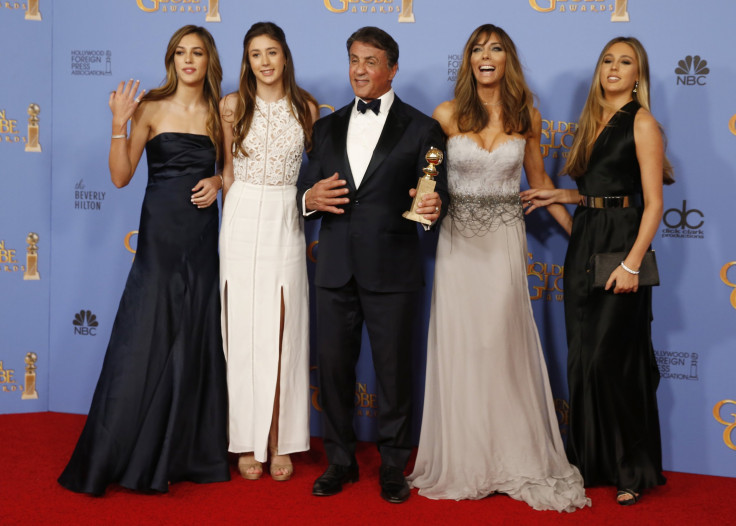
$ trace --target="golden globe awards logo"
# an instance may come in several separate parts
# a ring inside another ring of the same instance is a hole
[[[403,23],[415,23],[415,18],[413,12],[413,0],[323,0],[324,6],[329,12],[341,14],[347,12],[361,14],[398,14],[398,22]]]
[[[555,412],[557,417],[558,423],[560,429],[560,433],[563,438],[567,436],[569,421],[569,404],[567,400],[559,398],[554,399]]]
[[[132,243],[132,238],[135,237],[137,241],[138,230],[134,230],[127,233],[124,239],[124,246],[127,251],[133,254],[134,258],[136,253],[136,248],[133,248]]]
[[[736,269],[731,273],[735,276],[733,281],[729,277],[729,272],[732,268],[736,267],[736,261],[732,261],[725,264],[721,269],[720,273],[720,277],[723,283],[727,286],[733,289],[730,295],[730,302],[732,307],[736,310]]]
[[[713,407],[713,416],[717,422],[725,426],[723,433],[723,440],[725,445],[736,452],[736,401],[727,399],[719,402]],[[722,413],[727,413],[726,418],[722,417]]]
[[[377,394],[369,390],[367,383],[356,382],[354,405],[356,409],[356,416],[373,417],[377,417],[378,403]],[[310,378],[311,404],[314,409],[319,412],[323,411],[320,401],[320,390],[318,384],[318,366],[310,366],[310,376],[315,379]]]
[[[573,141],[575,132],[578,126],[577,122],[556,121],[552,120],[542,119],[542,128],[541,147],[542,157],[547,158],[551,153],[551,158],[555,159],[560,158],[567,158],[568,153]]]
[[[161,12],[164,13],[205,13],[205,22],[220,22],[221,18],[219,10],[219,0],[135,0],[139,9],[147,13]]]
[[[628,0],[529,0],[529,4],[535,11],[543,13],[555,12],[566,13],[610,13],[610,22],[628,22],[630,19],[628,11]]]
[[[13,10],[18,10],[22,9],[25,10],[25,20],[38,21],[42,21],[42,15],[39,8],[39,0],[28,0],[24,2],[12,1],[0,1],[0,9]]]
[[[734,135],[736,135],[736,114],[734,114],[729,121],[729,128],[730,132]]]
[[[545,263],[533,260],[533,253],[528,253],[528,259],[533,261],[527,266],[527,273],[530,290],[530,300],[557,301],[563,301],[563,289],[564,269],[563,265]]]
[[[23,380],[23,384],[19,384],[17,380],[16,369],[4,368],[4,362],[0,359],[0,390],[4,393],[10,393],[21,392],[21,400],[38,399],[38,393],[36,389],[36,363],[38,358],[35,352],[28,352],[24,358],[25,366],[25,374]]]
[[[22,262],[21,257],[14,248],[6,247],[6,240],[0,239],[0,272],[7,273],[23,272],[23,280],[35,281],[40,280],[40,275],[38,269],[38,247],[39,235],[31,231],[26,238],[27,247],[26,252],[25,263]]]
[[[40,106],[35,103],[30,103],[27,109],[28,118],[25,131],[21,122],[19,123],[18,119],[9,114],[6,109],[0,109],[0,141],[4,144],[23,144],[25,152],[33,152],[40,153],[42,150],[39,140],[40,126],[40,120],[39,115],[41,111]],[[24,130],[26,135],[21,135]]]

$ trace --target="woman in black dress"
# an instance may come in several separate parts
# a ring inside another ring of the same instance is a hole
[[[165,56],[167,79],[164,85],[144,96],[137,81],[121,82],[109,101],[113,117],[109,164],[113,183],[121,188],[130,182],[145,147],[148,165],[148,182],[142,208],[136,256],[125,287],[85,427],[59,482],[69,490],[100,495],[111,482],[134,490],[166,492],[170,483],[179,481],[212,482],[229,480],[227,453],[227,397],[221,336],[218,278],[218,210],[216,199],[222,179],[213,173],[222,140],[218,109],[222,73],[214,40],[205,28],[185,25],[172,36]],[[133,121],[127,138],[127,121]]]
[[[564,170],[576,180],[578,190],[531,190],[521,193],[528,210],[554,203],[577,203],[565,265],[565,309],[568,345],[568,379],[570,394],[569,434],[567,451],[570,462],[579,467],[587,485],[616,485],[619,505],[636,504],[642,490],[665,483],[662,471],[660,434],[656,394],[659,376],[651,340],[651,287],[639,286],[639,268],[660,223],[663,209],[662,183],[670,183],[672,170],[664,154],[664,144],[659,125],[649,111],[649,76],[647,55],[640,42],[634,38],[617,37],[608,43],[599,58],[587,100],[580,118],[579,127]],[[594,288],[589,259],[595,253],[623,252],[626,256],[610,275],[604,288]]]

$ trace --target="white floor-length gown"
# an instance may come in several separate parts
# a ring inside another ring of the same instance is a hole
[[[278,454],[286,454],[307,450],[309,446],[309,385],[308,292],[303,221],[296,207],[296,184],[304,148],[304,134],[301,126],[290,109],[286,97],[270,104],[257,97],[253,121],[243,144],[248,156],[237,155],[234,159],[234,181],[227,194],[223,208],[220,243],[223,345],[226,354],[229,400],[229,450],[235,453],[254,452],[257,461],[266,461],[278,370],[280,313],[282,294],[285,307],[281,368]]]
[[[448,183],[451,201],[448,214],[441,227],[437,251],[428,340],[426,385],[420,443],[414,470],[408,479],[421,495],[435,499],[479,499],[498,491],[540,510],[572,511],[591,503],[586,497],[580,472],[567,461],[556,418],[545,361],[531,307],[526,276],[526,237],[519,192],[525,145],[523,138],[511,138],[491,152],[481,148],[470,137],[457,135],[448,140]]]

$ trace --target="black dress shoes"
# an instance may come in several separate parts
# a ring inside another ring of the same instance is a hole
[[[410,497],[410,489],[401,469],[391,466],[381,466],[379,474],[379,480],[381,488],[381,497],[385,500],[391,503],[403,503]]]
[[[324,474],[317,479],[314,484],[312,494],[316,496],[331,496],[339,493],[342,489],[343,484],[350,482],[350,483],[358,481],[359,477],[358,465],[345,466],[334,464],[330,464]]]

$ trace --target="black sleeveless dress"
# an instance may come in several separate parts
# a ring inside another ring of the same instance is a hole
[[[85,426],[69,463],[58,481],[69,490],[100,495],[111,482],[134,490],[166,492],[169,484],[177,481],[212,482],[229,480],[227,452],[227,395],[220,326],[218,239],[218,208],[216,203],[205,209],[199,209],[190,202],[191,190],[199,180],[212,175],[215,161],[214,148],[208,136],[179,133],[162,133],[147,142],[148,180],[141,216],[136,254],[119,307],[101,372]]]
[[[570,395],[569,431],[567,451],[570,462],[580,469],[586,486],[614,485],[621,489],[639,490],[666,483],[662,473],[660,433],[656,392],[660,379],[651,341],[651,287],[640,287],[636,293],[614,295],[612,291],[592,288],[592,273],[588,273],[590,257],[595,253],[629,251],[635,242],[643,211],[642,207],[596,209],[579,206],[574,215],[571,237],[565,261],[564,294],[568,348],[568,379]],[[586,173],[576,180],[580,194],[592,196],[622,196],[642,193],[640,170],[636,155],[633,124],[639,104],[633,100],[618,111],[599,136],[594,146]]]

